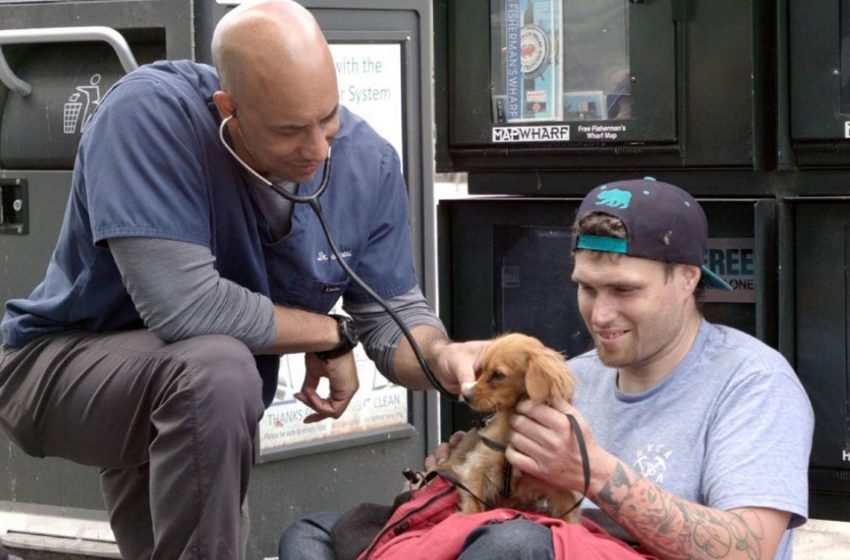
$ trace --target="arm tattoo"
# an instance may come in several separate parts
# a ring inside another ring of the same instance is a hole
[[[612,476],[605,484],[598,495],[598,504],[601,509],[638,539],[648,549],[666,559],[761,559],[761,543],[764,536],[760,518],[756,513],[738,514],[710,508],[677,497],[636,473],[619,461]]]

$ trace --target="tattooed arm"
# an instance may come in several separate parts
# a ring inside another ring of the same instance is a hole
[[[725,511],[697,504],[675,496],[648,479],[637,475],[631,468],[612,456],[606,462],[600,453],[595,453],[596,460],[608,465],[613,458],[613,469],[599,476],[594,472],[595,486],[590,497],[606,514],[637,538],[647,549],[664,559],[744,559],[772,559],[790,519],[790,513],[766,508],[742,508]]]
[[[766,508],[740,508],[727,511],[708,507],[674,496],[650,480],[639,475],[616,457],[596,443],[587,424],[570,404],[560,401],[551,406],[522,403],[512,421],[514,430],[506,456],[516,468],[558,487],[581,491],[584,487],[580,457],[574,436],[564,413],[572,414],[579,420],[590,457],[591,475],[588,497],[616,522],[627,530],[649,550],[664,560],[693,559],[772,559],[790,519],[790,513]]]

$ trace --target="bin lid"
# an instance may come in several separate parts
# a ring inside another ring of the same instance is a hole
[[[32,86],[32,92],[26,97],[11,91],[6,93],[0,124],[0,169],[72,169],[81,134],[103,95],[125,73],[110,45],[99,43],[56,43],[54,44],[30,46],[18,57],[14,72]]]

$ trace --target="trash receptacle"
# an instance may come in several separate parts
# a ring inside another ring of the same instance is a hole
[[[103,95],[123,75],[140,64],[168,57],[192,57],[191,2],[137,1],[21,3],[0,1],[0,263],[0,301],[26,296],[43,277],[61,225],[70,187],[72,168],[80,136]],[[27,456],[1,434],[0,473],[0,539],[9,549],[50,550],[71,557],[84,556],[119,557],[106,519],[97,470],[57,459],[37,459]]]

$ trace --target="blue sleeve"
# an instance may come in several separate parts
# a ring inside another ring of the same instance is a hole
[[[814,422],[812,410],[804,390],[791,371],[774,369],[752,373],[735,385],[724,398],[715,412],[716,417],[708,420],[714,423],[707,435],[703,490],[707,505],[725,510],[741,507],[756,507],[771,508],[792,513],[791,528],[801,525],[807,517],[808,489],[808,468]]]
[[[151,237],[183,241],[210,247],[210,215],[203,159],[205,151],[197,123],[201,113],[192,111],[192,103],[202,103],[201,98],[193,99],[191,93],[153,79],[141,76],[124,81],[107,95],[87,128],[80,152],[80,165],[94,241],[100,243],[111,237]]]
[[[413,260],[411,234],[408,222],[409,209],[406,186],[401,171],[400,161],[395,151],[389,143],[383,142],[380,179],[377,185],[379,195],[374,197],[372,227],[368,234],[368,242],[356,270],[357,274],[383,298],[390,298],[406,293],[417,285]],[[346,299],[352,303],[367,303],[373,300],[355,284],[346,291]]]

